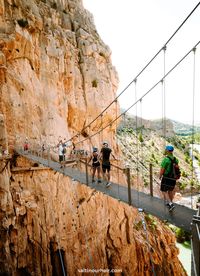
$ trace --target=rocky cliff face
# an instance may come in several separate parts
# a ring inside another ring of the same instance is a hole
[[[1,203],[1,243],[0,272],[6,275],[62,275],[61,259],[67,275],[85,275],[88,271],[91,276],[95,270],[98,275],[109,275],[112,269],[117,275],[153,275],[152,268],[153,262],[156,275],[186,275],[177,257],[178,251],[175,245],[175,239],[170,230],[155,218],[140,214],[137,210],[76,182],[63,175],[41,167],[31,167],[30,163],[21,158],[16,162],[17,166],[10,171],[8,164],[0,177],[1,187],[0,191]],[[148,231],[145,231],[144,220]]]
[[[118,269],[120,275],[152,275],[152,259],[157,275],[186,275],[177,257],[178,251],[175,245],[175,236],[157,219],[145,216],[148,233],[148,239],[144,230],[141,216],[137,210],[108,197],[47,168],[35,167],[23,158],[13,159],[9,156],[0,156],[0,275],[62,275],[62,265],[68,275],[79,275],[95,269],[98,275],[109,275],[112,269]],[[111,63],[109,48],[103,43],[95,29],[92,17],[83,7],[80,0],[42,0],[0,0],[0,142],[3,150],[12,153],[12,149],[22,144],[26,136],[33,147],[45,142],[54,145],[61,138],[69,138],[77,132],[81,133],[77,140],[94,133],[104,125],[109,123],[118,111],[118,105],[114,104],[95,124],[83,131],[84,127],[114,99],[118,82],[116,72]],[[85,147],[99,145],[102,139],[110,140],[114,149],[118,149],[114,139],[115,126],[113,125],[97,137],[93,137]]]
[[[111,63],[111,51],[103,42],[96,31],[91,14],[83,8],[82,1],[58,0],[54,1],[46,0],[42,1],[36,0],[0,0],[0,7],[0,103],[0,113],[4,114],[10,147],[21,144],[27,136],[31,144],[45,143],[56,144],[59,138],[69,138],[74,134],[81,131],[93,119],[114,99],[118,83],[117,73]],[[93,134],[101,125],[102,121],[100,119],[84,131],[84,136]],[[116,109],[116,105],[112,106],[103,118],[104,123],[109,123]],[[99,144],[99,137],[92,138],[92,144]],[[104,134],[112,131],[108,129]],[[84,138],[81,134],[79,139]]]

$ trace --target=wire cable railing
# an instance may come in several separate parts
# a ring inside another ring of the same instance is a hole
[[[76,143],[75,145],[82,143],[83,143],[89,139],[97,135],[114,123],[118,120],[123,116],[132,108],[138,103],[142,101],[144,97],[146,97],[149,93],[153,91],[153,89],[157,87],[158,85],[159,84],[168,76],[176,69],[178,65],[180,65],[182,61],[186,59],[186,58],[193,50],[197,48],[197,47],[200,43],[200,39],[182,58],[173,66],[171,68],[164,76],[160,79],[148,90],[137,100],[123,112],[120,114],[110,122],[106,125],[101,128],[101,129],[84,139]]]
[[[169,43],[175,36],[178,32],[183,26],[195,11],[198,7],[199,7],[200,3],[199,1],[197,4],[188,15],[182,22],[178,27],[172,34],[169,38],[164,44],[156,53],[147,63],[139,72],[134,78],[119,94],[106,108],[104,108],[102,112],[97,116],[89,123],[85,126],[84,126],[82,130],[73,136],[69,139],[66,141],[68,142],[74,139],[78,135],[89,127],[99,118],[107,111],[112,104],[116,102],[121,95],[134,83],[136,82],[138,78],[148,67],[156,58],[163,50],[165,51],[167,46]],[[143,98],[145,96],[144,94]]]

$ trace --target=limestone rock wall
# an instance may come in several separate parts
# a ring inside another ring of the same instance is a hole
[[[0,195],[1,199],[0,214],[1,245],[0,266],[0,272],[9,275],[62,275],[59,255],[62,258],[67,275],[80,275],[81,272],[96,271],[98,275],[108,275],[112,269],[118,269],[118,275],[153,275],[150,257],[153,259],[156,275],[186,275],[178,259],[178,250],[175,245],[175,237],[166,226],[153,217],[145,216],[148,233],[148,240],[144,230],[141,217],[137,210],[129,206],[78,183],[63,175],[50,170],[41,170],[29,171],[30,164],[19,160],[18,165],[23,163],[23,168],[10,172],[9,164],[0,176]],[[26,163],[28,170],[23,170]]]
[[[69,138],[77,132],[81,133],[77,141],[94,133],[110,122],[118,112],[118,103],[114,104],[95,124],[83,131],[84,127],[114,99],[118,83],[117,74],[111,62],[111,51],[103,42],[96,31],[91,14],[84,9],[81,0],[0,0],[0,140],[4,148],[9,147],[9,152],[21,145],[27,137],[32,147],[43,143],[55,145],[60,138]],[[62,275],[60,260],[61,255],[68,275],[81,275],[79,269],[99,269],[99,275],[109,275],[109,270],[105,273],[100,269],[119,269],[120,275],[152,275],[151,255],[153,259],[157,275],[185,275],[177,256],[178,250],[175,246],[175,237],[163,224],[154,219],[146,217],[151,253],[150,253],[140,216],[136,210],[48,169],[41,169],[30,170],[31,164],[22,158],[9,160],[11,156],[0,156],[0,274],[9,275]],[[90,142],[81,146],[87,149],[92,145],[99,146],[102,140],[108,140],[112,145],[114,152],[118,150],[114,135],[116,126],[112,125],[101,134],[92,138]]]
[[[59,138],[69,138],[80,131],[90,122],[114,99],[118,84],[117,74],[111,62],[111,52],[108,46],[102,41],[97,32],[94,24],[92,15],[84,9],[81,0],[72,1],[68,0],[41,0],[0,0],[0,111],[5,117],[6,126],[9,140],[9,146],[13,147],[21,145],[26,137],[33,146],[44,142],[55,146]],[[84,136],[80,135],[79,140],[96,132],[102,126],[102,120],[100,119],[83,132]],[[114,104],[108,111],[103,118],[104,125],[110,122],[118,107]],[[116,127],[112,126],[104,132],[104,138],[113,143],[113,133]],[[95,136],[89,144],[82,146],[100,145],[99,137]]]

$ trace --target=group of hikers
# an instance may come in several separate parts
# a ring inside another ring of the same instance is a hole
[[[102,142],[102,147],[100,151],[101,152],[99,152],[97,147],[93,147],[93,149],[91,154],[89,157],[88,162],[89,164],[92,160],[92,182],[95,182],[95,176],[97,173],[97,183],[102,183],[100,175],[101,169],[102,167],[102,171],[103,179],[106,183],[106,187],[108,187],[111,185],[110,180],[110,168],[111,170],[110,158],[111,156],[116,160],[115,156],[112,154],[112,150],[110,149],[107,141]],[[68,145],[60,140],[58,147],[59,162],[61,163],[61,168],[63,168],[63,164],[65,160],[65,156],[67,149]],[[73,144],[73,148],[72,152],[75,152],[75,148]],[[86,151],[86,155],[87,157],[87,153]]]
[[[180,178],[179,160],[173,155],[174,147],[171,145],[167,145],[165,148],[165,156],[162,161],[160,166],[160,170],[159,177],[161,181],[160,186],[160,191],[162,192],[165,204],[168,208],[171,212],[175,207],[173,203],[175,192],[176,181]],[[104,141],[101,148],[100,153],[97,147],[94,147],[88,159],[87,152],[83,152],[87,157],[88,163],[92,162],[92,182],[95,182],[95,176],[97,173],[97,183],[102,183],[101,176],[101,170],[102,172],[103,181],[105,181],[107,187],[111,186],[110,178],[110,172],[111,168],[110,157],[116,160],[115,156],[113,155],[112,150],[109,146],[108,142]],[[80,152],[80,151],[75,150],[75,144],[73,143],[62,142],[62,140],[60,140],[57,146],[58,148],[59,161],[62,169],[65,161],[65,156],[67,152],[67,148],[72,147],[70,154]],[[27,151],[29,148],[27,137],[24,146],[24,151]],[[42,148],[44,152],[45,147],[43,143]]]
[[[180,176],[180,172],[178,164],[179,160],[173,155],[174,147],[168,144],[165,148],[165,156],[161,163],[159,177],[161,181],[160,187],[160,191],[162,192],[165,204],[168,208],[171,212],[175,207],[173,203],[175,192],[176,181]],[[92,160],[92,182],[95,182],[95,176],[97,173],[97,184],[102,182],[100,175],[102,170],[103,181],[107,182],[106,183],[106,187],[109,187],[111,185],[110,178],[110,172],[111,168],[110,159],[111,156],[116,160],[115,156],[114,156],[110,147],[109,146],[107,141],[102,142],[102,147],[99,153],[97,146],[92,148],[94,149],[89,157],[88,162],[89,164]],[[58,145],[59,157],[59,161],[61,164],[61,169],[63,166],[62,164],[65,160],[65,156],[67,144],[60,141]],[[72,148],[75,149],[75,147]]]
[[[111,185],[110,180],[110,171],[111,167],[110,160],[110,156],[111,156],[116,160],[115,156],[112,154],[112,150],[109,148],[108,143],[109,142],[104,141],[101,149],[100,153],[98,153],[98,149],[94,147],[93,150],[92,154],[89,159],[88,162],[91,162],[92,160],[92,170],[93,168],[92,175],[92,182],[95,182],[94,178],[95,176],[96,170],[97,172],[97,178],[98,178],[97,182],[100,183],[101,183],[100,176],[100,161],[102,161],[102,170],[103,178],[106,182],[106,187],[108,187]]]

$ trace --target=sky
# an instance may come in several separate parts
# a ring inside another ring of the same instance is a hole
[[[83,6],[93,14],[95,24],[98,32],[105,44],[109,46],[112,52],[112,63],[115,67],[119,76],[119,86],[117,95],[133,81],[137,75],[164,45],[179,26],[199,2],[196,0],[125,0],[121,1],[113,0],[83,0]],[[120,107],[127,110],[136,100],[143,98],[129,112],[135,115],[141,116],[146,119],[156,119],[161,118],[165,115],[168,118],[191,124],[200,122],[200,113],[199,109],[200,99],[200,61],[200,44],[197,48],[195,54],[192,52],[165,80],[164,86],[160,82],[147,96],[143,97],[151,87],[162,79],[164,72],[164,62],[166,73],[200,40],[200,5],[167,46],[164,59],[164,51],[162,51],[146,70],[138,77],[137,82],[132,84],[119,98]],[[162,99],[163,89],[165,92],[165,98],[164,105]],[[195,71],[194,68],[194,59],[195,61]]]

